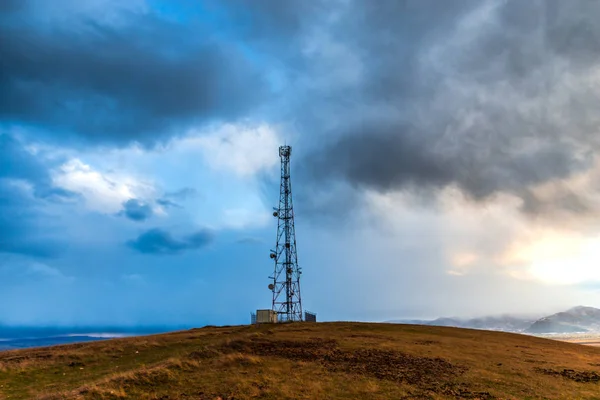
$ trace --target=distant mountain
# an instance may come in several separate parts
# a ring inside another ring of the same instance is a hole
[[[492,330],[512,332],[522,332],[529,328],[536,319],[529,317],[520,317],[508,315],[502,315],[500,316],[492,316],[468,319],[452,318],[440,318],[433,320],[401,320],[387,321],[390,322],[437,326],[442,326],[466,328],[488,330]]]
[[[600,309],[582,306],[577,306],[566,311],[558,313],[538,319],[529,317],[520,317],[508,315],[498,316],[493,316],[469,319],[453,318],[440,318],[433,320],[398,320],[386,321],[392,323],[415,324],[422,325],[441,326],[501,331],[534,334],[559,333],[594,332],[600,332]]]
[[[528,333],[568,333],[579,332],[600,331],[600,309],[589,307],[579,306],[570,309],[564,312],[560,312],[540,319],[534,322],[525,332]]]

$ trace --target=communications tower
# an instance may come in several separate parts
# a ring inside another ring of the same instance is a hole
[[[290,176],[290,166],[291,146],[279,146],[279,154],[281,161],[281,175],[279,207],[274,209],[273,216],[278,219],[277,236],[275,250],[271,250],[270,257],[275,261],[273,277],[268,277],[274,281],[268,286],[272,291],[272,311],[275,312],[279,321],[302,321],[302,309],[300,287],[300,280],[301,270],[298,265],[291,183]]]

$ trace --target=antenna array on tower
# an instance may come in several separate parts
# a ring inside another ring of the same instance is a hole
[[[284,145],[279,147],[279,154],[281,161],[281,173],[279,206],[274,208],[273,215],[278,221],[277,229],[276,246],[270,252],[270,257],[274,262],[274,274],[268,278],[272,281],[267,287],[272,293],[272,309],[259,309],[251,314],[251,323],[256,324],[305,321],[310,322],[317,322],[316,313],[306,311],[303,315],[300,287],[300,277],[302,272],[298,264],[291,182],[290,177],[290,166],[291,146]]]
[[[276,314],[279,321],[303,321],[302,306],[300,288],[300,277],[302,272],[298,264],[292,196],[292,190],[290,176],[290,166],[291,146],[279,146],[279,154],[281,161],[281,177],[279,207],[274,209],[273,215],[278,219],[276,246],[269,256],[275,261],[274,274],[270,278],[274,281],[268,286],[272,292],[272,311]]]

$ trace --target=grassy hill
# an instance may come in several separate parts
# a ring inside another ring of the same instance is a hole
[[[600,348],[586,346],[515,334],[431,326],[352,323],[302,324],[225,327],[211,327],[167,334],[43,348],[0,352],[0,399],[223,399],[330,399],[469,398],[473,399],[512,398],[578,398],[600,399]]]

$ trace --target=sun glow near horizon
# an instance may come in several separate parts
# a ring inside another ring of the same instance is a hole
[[[577,234],[569,234],[552,232],[534,240],[525,246],[521,244],[510,250],[507,259],[513,264],[519,264],[526,267],[528,277],[548,284],[571,285],[587,282],[600,281],[600,268],[598,268],[598,260],[600,260],[600,237],[587,237]]]

